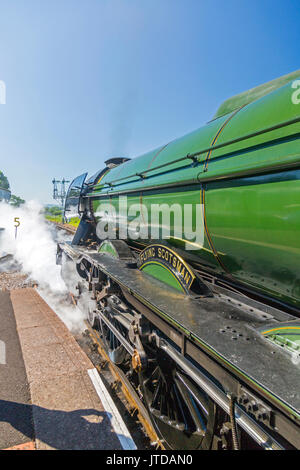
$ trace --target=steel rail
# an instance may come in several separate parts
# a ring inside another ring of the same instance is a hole
[[[48,223],[52,224],[57,228],[60,230],[64,230],[69,233],[74,235],[77,229],[77,227],[68,225],[54,221],[48,220],[46,219]]]
[[[128,378],[120,368],[111,362],[105,350],[105,347],[101,340],[98,332],[93,329],[89,323],[86,320],[85,323],[89,332],[89,337],[97,347],[98,353],[107,363],[110,371],[114,378],[121,383],[122,391],[129,406],[137,411],[137,417],[147,434],[152,443],[152,445],[156,443],[157,447],[155,447],[164,450],[163,442],[161,442],[152,426],[148,412]],[[132,417],[134,412],[130,411]],[[99,366],[96,366],[100,373]]]

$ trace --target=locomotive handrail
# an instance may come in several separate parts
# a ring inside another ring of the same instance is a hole
[[[226,146],[234,144],[272,131],[300,122],[300,116],[296,117],[296,118],[286,121],[280,123],[258,131],[248,134],[242,136],[223,143],[211,146],[199,151],[184,156],[166,163],[148,169],[140,172],[141,173],[136,173],[104,183],[110,187],[114,187],[114,183],[122,181],[138,176],[144,179],[147,173],[169,166],[184,160],[189,159],[193,160],[193,162],[199,162],[197,157],[205,153],[222,148]]]

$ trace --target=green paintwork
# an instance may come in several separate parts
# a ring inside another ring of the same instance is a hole
[[[289,352],[298,363],[300,359],[300,323],[297,321],[291,321],[293,322],[283,323],[279,325],[270,325],[269,327],[265,327],[261,329],[261,334],[266,338],[272,343],[279,346],[283,349]]]
[[[225,115],[251,102],[255,101],[263,96],[267,95],[272,91],[279,88],[300,76],[300,70],[290,73],[271,81],[254,88],[241,93],[230,98],[223,102],[217,111],[214,117],[215,118]]]
[[[300,106],[292,103],[292,95],[295,91],[289,82],[267,94],[261,93],[260,97],[238,110],[216,119],[199,129],[162,147],[110,170],[90,194],[95,214],[100,200],[116,205],[119,193],[127,194],[129,203],[143,203],[148,207],[152,203],[200,204],[201,189],[205,198],[206,233],[203,247],[192,251],[187,250],[185,257],[192,264],[196,262],[211,271],[247,286],[290,305],[300,308],[300,183],[300,122],[294,123],[209,152],[200,154],[196,163],[186,159],[163,168],[150,171],[143,179],[133,175],[216,145],[226,143],[243,136],[298,118],[300,114]],[[185,241],[172,238],[172,225],[169,243],[175,247],[185,250]],[[300,73],[294,73],[292,79],[300,77]],[[112,188],[105,184],[114,182]],[[151,242],[144,240],[141,245]],[[126,177],[123,181],[115,181]]]
[[[161,281],[181,292],[185,292],[184,291],[180,284],[174,275],[165,267],[164,266],[152,261],[153,262],[146,263],[141,270],[144,272]]]
[[[117,252],[114,246],[108,241],[103,241],[100,246],[98,252],[100,253],[104,253],[114,257],[114,258],[118,258],[119,257]]]
[[[300,352],[299,354],[300,344],[300,340],[299,336],[293,335],[291,334],[287,335],[273,334],[275,335],[270,335],[266,337],[273,343],[277,344],[282,347],[288,351],[292,353],[297,353],[297,357],[300,358]]]

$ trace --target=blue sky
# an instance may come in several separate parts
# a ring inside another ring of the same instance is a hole
[[[299,0],[214,0],[0,0],[0,79],[6,83],[6,105],[0,105],[0,167],[8,177],[13,193],[28,199],[37,199],[44,203],[52,202],[52,178],[68,177],[72,178],[86,170],[91,174],[101,168],[105,159],[114,156],[136,156],[201,126],[211,118],[222,101],[235,94],[299,68],[300,14]]]

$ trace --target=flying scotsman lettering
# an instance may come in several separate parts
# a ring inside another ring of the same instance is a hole
[[[179,257],[174,251],[163,245],[156,244],[150,246],[146,248],[140,253],[139,258],[139,267],[141,270],[146,263],[155,262],[161,264],[174,274],[180,283],[182,285],[187,289],[189,289],[195,277],[192,271],[182,258]]]

